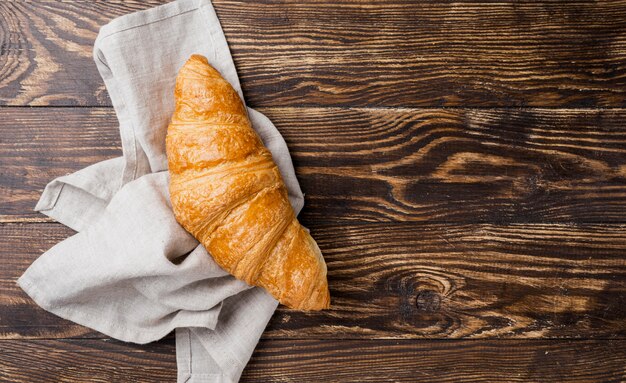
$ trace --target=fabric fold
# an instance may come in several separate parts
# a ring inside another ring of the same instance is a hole
[[[168,172],[160,172],[144,176],[126,185],[115,195],[98,220],[79,233],[57,244],[36,261],[17,282],[40,306],[57,315],[94,329],[114,338],[137,343],[145,343],[159,339],[177,327],[196,326],[214,329],[223,300],[249,288],[246,284],[230,276],[215,263],[202,246],[175,221],[167,192]],[[177,264],[173,262],[185,255],[185,259]]]
[[[173,91],[177,72],[190,55],[196,53],[206,56],[243,98],[235,67],[215,11],[209,0],[179,0],[174,2],[120,17],[101,28],[94,47],[94,59],[108,91],[119,122],[123,156],[92,165],[73,174],[57,178],[47,185],[37,206],[37,210],[79,232],[53,247],[36,260],[17,282],[43,308],[57,315],[121,340],[144,343],[159,339],[176,328],[178,382],[237,382],[278,302],[264,290],[251,287],[224,272],[197,241],[181,228],[174,219],[169,200],[165,136],[174,105]],[[285,141],[269,119],[255,110],[248,110],[253,127],[270,150],[287,186],[291,203],[298,214],[304,203]]]

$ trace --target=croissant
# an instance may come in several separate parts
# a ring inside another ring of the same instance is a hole
[[[328,308],[330,303],[326,264],[316,243],[307,230],[300,225],[288,200],[287,190],[271,154],[252,128],[244,105],[235,90],[203,56],[193,55],[178,72],[175,91],[176,107],[167,131],[166,147],[170,176],[170,196],[176,220],[201,243],[224,270],[249,284],[263,287],[284,305],[297,310],[317,310]]]

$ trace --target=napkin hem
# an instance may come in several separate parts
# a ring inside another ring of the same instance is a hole
[[[33,210],[38,212],[46,210],[52,210],[56,204],[65,185],[62,181],[60,186],[54,185],[49,186],[51,187],[46,186],[42,195]],[[53,180],[50,184],[52,184],[57,180]]]
[[[218,334],[214,331],[210,331],[207,335],[209,339],[209,344],[205,344],[202,340],[200,342],[204,344],[205,348],[211,355],[220,366],[227,366],[235,364],[245,369],[246,364],[239,360],[239,359],[230,349],[222,350],[222,352],[211,352],[210,347],[206,347],[206,346],[210,346],[210,343],[219,344],[219,342],[225,342],[224,338]],[[188,329],[195,334],[201,339],[201,338],[193,328]]]
[[[192,351],[191,328],[177,328],[176,333],[177,363],[179,366],[178,374],[177,375],[178,383],[208,383],[212,382],[217,383],[222,383],[228,380],[228,378],[223,372],[215,373],[194,373],[192,367],[194,363],[192,361],[195,357]],[[204,348],[211,356],[214,359],[213,353],[208,349]],[[184,364],[184,368],[180,365]]]
[[[85,191],[71,184],[61,181],[58,179],[48,184],[34,210],[53,219],[78,232],[87,227],[89,223],[85,221],[86,217],[91,218],[98,215],[103,211],[108,202],[93,195],[86,191],[84,192],[93,198],[89,203],[85,198],[75,203],[68,203],[67,198],[63,199],[61,197],[64,192],[70,193],[72,190]],[[76,213],[81,210],[81,214]]]

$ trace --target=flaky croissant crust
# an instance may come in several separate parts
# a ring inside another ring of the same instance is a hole
[[[287,191],[278,169],[271,156],[252,127],[241,99],[229,83],[201,55],[193,55],[179,71],[175,87],[176,107],[167,132],[166,146],[170,175],[170,196],[177,221],[203,244],[219,265],[233,275],[249,284],[263,287],[285,306],[300,310],[318,310],[330,307],[330,297],[328,289],[326,264],[315,241],[299,223],[288,200]]]

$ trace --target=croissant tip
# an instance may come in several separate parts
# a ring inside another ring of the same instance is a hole
[[[299,304],[285,303],[286,306],[292,309],[302,311],[318,311],[325,310],[330,308],[330,293],[326,288],[325,294],[321,297],[318,296],[317,298],[313,297],[307,300],[297,303]]]
[[[208,64],[208,60],[205,56],[198,54],[192,54],[189,59],[188,62],[193,61],[199,61],[205,64]]]

